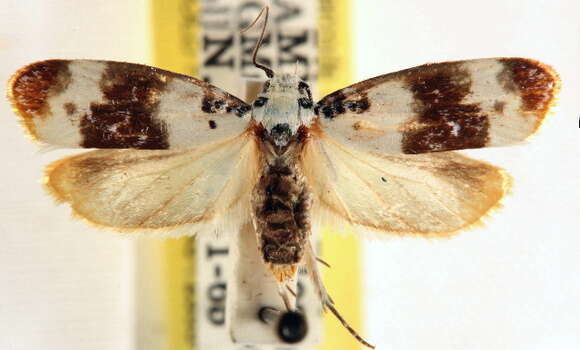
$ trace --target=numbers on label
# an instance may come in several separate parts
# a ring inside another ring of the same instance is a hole
[[[206,257],[213,273],[211,277],[212,281],[207,288],[206,297],[208,301],[207,316],[210,323],[216,326],[223,326],[225,323],[227,285],[223,275],[223,261],[228,255],[228,247],[217,247],[210,245],[206,245]]]

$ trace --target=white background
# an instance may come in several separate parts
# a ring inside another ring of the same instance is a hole
[[[38,146],[23,136],[23,131],[5,99],[0,97],[0,153],[3,167],[0,176],[0,329],[0,350],[58,349],[99,350],[124,350],[133,348],[132,332],[135,312],[133,308],[134,286],[134,241],[90,228],[80,220],[72,220],[67,206],[56,206],[40,185],[44,165],[71,153],[68,149],[40,153]],[[89,1],[3,0],[0,5],[0,83],[3,88],[10,75],[20,67],[31,62],[49,58],[88,58],[143,62],[147,52],[147,1]]]
[[[488,220],[485,228],[465,232],[449,240],[396,239],[365,244],[367,266],[365,280],[368,337],[385,349],[578,349],[580,345],[580,166],[577,139],[578,119],[580,115],[580,44],[580,1],[358,1],[355,13],[356,73],[361,79],[429,62],[485,57],[514,56],[535,58],[553,66],[561,76],[562,88],[557,109],[551,114],[538,135],[525,145],[506,148],[484,149],[467,153],[505,168],[514,176],[513,193],[504,201],[504,208]]]
[[[486,227],[441,240],[394,239],[365,243],[365,283],[366,337],[382,349],[572,349],[580,345],[580,218],[580,201],[577,132],[579,112],[580,6],[577,1],[356,1],[353,16],[357,80],[429,62],[499,56],[533,57],[552,65],[562,76],[563,86],[557,109],[550,115],[541,132],[526,145],[468,152],[507,169],[514,176],[514,189],[499,212],[488,220]],[[70,152],[37,153],[37,147],[25,138],[5,99],[0,99],[0,145],[3,168],[0,180],[0,349],[129,349],[133,344],[127,335],[132,325],[131,282],[133,254],[132,242],[88,229],[82,222],[69,220],[69,209],[53,206],[38,182],[44,164]],[[146,50],[146,1],[8,1],[0,6],[0,81],[6,81],[11,73],[28,62],[48,58],[94,58],[144,62]]]

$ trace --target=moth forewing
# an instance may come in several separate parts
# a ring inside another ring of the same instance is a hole
[[[335,92],[322,99],[317,105],[321,128],[327,136],[353,149],[380,154],[421,153],[509,145],[523,141],[537,130],[550,107],[554,102],[560,83],[558,76],[552,68],[535,60],[520,58],[492,58],[474,60],[429,64],[372,78]]]
[[[250,107],[239,99],[201,80],[147,66],[121,62],[82,60],[48,60],[34,63],[23,68],[13,75],[8,84],[8,97],[28,132],[37,141],[58,146],[78,148],[186,149],[239,136],[248,126]]]

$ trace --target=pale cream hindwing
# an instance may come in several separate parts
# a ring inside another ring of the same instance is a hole
[[[33,63],[19,70],[9,81],[8,96],[27,131],[34,139],[47,144],[65,147],[98,148],[181,149],[195,147],[209,143],[223,141],[241,134],[248,126],[250,106],[239,99],[203,81],[187,76],[143,65],[120,62],[83,60],[50,60]]]
[[[258,151],[253,137],[244,134],[222,143],[185,151],[127,150],[98,150],[56,161],[47,168],[46,184],[51,193],[60,201],[70,203],[74,213],[94,224],[112,228],[119,231],[141,231],[154,230],[175,235],[191,235],[202,230],[213,229],[215,225],[239,225],[250,219],[249,195],[255,184],[258,165]]]
[[[316,106],[320,125],[327,135],[353,149],[381,154],[421,153],[509,145],[523,141],[537,130],[554,101],[559,88],[559,78],[552,68],[535,60],[520,58],[494,58],[430,64],[376,77],[337,91],[323,98]]]
[[[480,161],[474,160],[453,152],[448,152],[413,155],[376,155],[351,150],[323,135],[317,135],[306,145],[301,162],[305,175],[314,194],[313,215],[316,224],[329,224],[335,229],[344,230],[343,223],[349,223],[353,228],[364,231],[405,235],[437,236],[448,235],[477,223],[492,209],[498,206],[501,199],[509,188],[510,178],[503,170]]]

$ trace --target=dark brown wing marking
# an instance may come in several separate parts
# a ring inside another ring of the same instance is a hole
[[[443,63],[445,64],[426,65],[417,68],[405,76],[406,83],[416,100],[415,110],[418,115],[417,120],[413,120],[403,135],[403,153],[419,153],[484,147],[487,143],[489,123],[488,115],[482,114],[478,104],[466,104],[461,102],[471,91],[471,84],[470,73],[457,63]]]
[[[32,120],[36,114],[42,118],[50,114],[49,106],[47,100],[52,96],[58,94],[67,88],[71,77],[68,67],[68,61],[62,60],[51,60],[49,61],[37,62],[22,68],[15,73],[11,78],[8,84],[8,96],[12,103],[15,111],[21,116],[23,122],[32,136],[36,139],[37,135],[35,127]]]
[[[159,97],[170,78],[152,67],[114,62],[108,62],[107,67],[100,80],[100,86],[105,99],[104,103],[93,103],[90,107],[91,112],[84,115],[79,123],[83,140],[82,147],[89,148],[128,148],[151,149],[165,149],[169,148],[166,126],[154,118],[159,102]]]
[[[529,59],[520,58],[500,59],[505,66],[505,70],[498,75],[498,79],[507,89],[518,92],[522,97],[524,110],[529,111],[539,111],[545,114],[549,108],[553,100],[559,89],[559,82],[558,77],[552,69],[538,61]]]
[[[559,77],[550,67],[534,60],[522,58],[493,58],[474,60],[429,64],[368,79],[332,93],[318,102],[315,109],[321,129],[325,135],[340,143],[347,144],[357,150],[382,154],[412,154],[515,144],[524,140],[536,131],[551,106],[559,89]]]
[[[148,66],[121,62],[81,60],[49,60],[31,64],[21,69],[11,78],[8,88],[8,96],[30,134],[38,141],[65,147],[104,148],[172,149],[191,147],[237,136],[247,128],[247,120],[241,117],[248,115],[251,107],[241,100],[201,80]],[[220,128],[212,127],[221,124]]]

